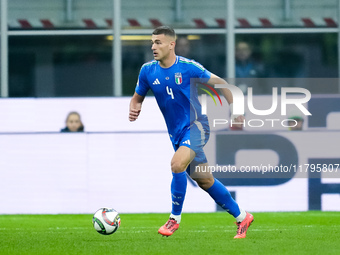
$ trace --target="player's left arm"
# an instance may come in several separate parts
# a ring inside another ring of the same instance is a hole
[[[217,84],[228,84],[225,80],[212,73],[211,72],[211,76],[207,83],[210,85],[215,86]],[[233,103],[233,97],[231,91],[227,88],[219,88],[219,89],[229,104],[229,105]]]
[[[231,119],[237,122],[243,122],[244,120],[245,119],[243,115],[234,115],[233,112],[233,96],[231,92],[228,88],[219,88],[219,89],[229,104],[231,113],[232,114]],[[211,72],[211,76],[209,79],[207,83],[212,86],[214,86],[217,84],[228,84],[225,80],[212,73]]]

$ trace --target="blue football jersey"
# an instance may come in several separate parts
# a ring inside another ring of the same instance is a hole
[[[165,120],[172,143],[178,143],[182,136],[194,121],[208,122],[207,116],[201,114],[201,106],[198,98],[196,85],[190,85],[190,78],[201,78],[208,79],[211,77],[211,73],[198,63],[194,61],[180,56],[176,56],[176,61],[170,68],[164,68],[159,65],[158,61],[154,60],[146,63],[141,68],[135,92],[142,96],[146,95],[149,89],[152,90]]]

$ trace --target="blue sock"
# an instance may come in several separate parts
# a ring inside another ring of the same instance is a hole
[[[186,192],[187,184],[187,178],[185,170],[184,172],[178,173],[171,173],[173,174],[173,178],[171,184],[172,205],[172,212],[170,212],[174,215],[181,215],[184,200]]]
[[[230,193],[224,185],[219,181],[215,178],[214,179],[214,184],[207,190],[206,190],[210,196],[214,199],[217,204],[219,205],[225,210],[236,218],[236,217],[240,215],[240,210],[238,205],[234,199],[232,198]]]

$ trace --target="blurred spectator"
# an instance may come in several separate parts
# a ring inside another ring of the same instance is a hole
[[[294,131],[299,131],[303,130],[303,125],[304,121],[303,117],[299,116],[293,116],[288,119],[292,119],[289,121],[288,122],[289,127],[290,125],[289,130]]]
[[[255,61],[252,57],[252,51],[250,46],[247,42],[241,41],[236,44],[235,54],[236,60],[236,78],[256,78],[263,77],[264,75],[264,70],[263,65]]]
[[[70,112],[67,116],[65,123],[66,123],[66,127],[62,129],[61,128],[61,132],[84,132],[84,126],[81,120],[80,114],[77,112]]]
[[[262,94],[267,92],[266,87],[262,84],[260,84],[258,79],[254,78],[260,78],[265,77],[264,70],[264,66],[259,61],[255,61],[252,55],[252,50],[250,45],[247,42],[241,41],[236,44],[235,53],[235,59],[236,57],[235,66],[236,84],[246,95],[248,86],[254,88],[254,94]]]
[[[189,40],[185,37],[178,37],[176,41],[176,55],[182,56],[187,58],[191,59],[192,57],[190,53],[190,44]]]

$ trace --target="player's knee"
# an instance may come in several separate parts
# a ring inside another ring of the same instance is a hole
[[[181,162],[176,160],[172,160],[171,163],[171,169],[173,173],[179,173],[185,171],[186,169],[185,170],[186,165]]]
[[[196,178],[194,179],[201,188],[205,190],[209,189],[213,184],[214,182],[214,178]]]

